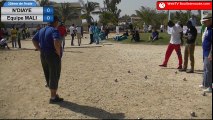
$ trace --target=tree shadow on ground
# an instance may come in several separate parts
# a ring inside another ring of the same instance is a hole
[[[59,106],[67,109],[74,112],[83,114],[84,115],[99,119],[124,119],[125,117],[124,113],[111,113],[99,108],[91,107],[90,106],[78,105],[78,104],[67,101],[65,101],[61,103],[58,103]]]

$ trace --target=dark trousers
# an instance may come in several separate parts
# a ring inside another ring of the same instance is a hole
[[[187,69],[188,65],[188,59],[190,56],[191,66],[191,70],[194,70],[194,66],[195,62],[194,56],[195,44],[186,44],[185,48],[184,57],[184,64],[183,68],[186,69]]]
[[[18,45],[20,49],[21,47],[21,41],[19,37],[18,39]]]
[[[60,78],[61,68],[61,58],[54,52],[41,52],[40,59],[41,57],[41,62],[43,69],[47,85],[48,85],[50,89],[52,89],[57,90],[58,88],[58,83]]]
[[[73,44],[74,40],[75,34],[71,34],[71,45],[74,45],[74,42]]]
[[[211,87],[212,89],[212,61],[209,60],[208,57],[205,57],[204,60],[204,67],[203,82],[203,86],[208,87],[206,88]]]
[[[12,47],[15,48],[17,47],[16,37],[12,37]]]
[[[90,34],[90,43],[93,43],[94,42],[93,38],[94,40],[93,35],[94,34]]]

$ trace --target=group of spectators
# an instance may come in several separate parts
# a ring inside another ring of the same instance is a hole
[[[13,26],[9,31],[5,29],[0,29],[0,37],[1,43],[0,41],[1,48],[3,48],[7,47],[9,50],[9,47],[7,43],[8,43],[8,40],[11,40],[12,44],[12,48],[22,48],[21,44],[21,40],[25,40],[26,38],[30,38],[30,33],[29,28],[23,28],[21,31],[20,28]],[[9,34],[10,32],[10,36]]]

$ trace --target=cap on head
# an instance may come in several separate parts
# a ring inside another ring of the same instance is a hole
[[[200,21],[202,22],[212,19],[212,13],[210,13],[206,15],[205,14],[202,20]]]

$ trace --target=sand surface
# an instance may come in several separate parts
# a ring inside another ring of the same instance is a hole
[[[70,47],[70,37],[66,37],[66,46],[62,62],[62,70],[58,94],[65,99],[65,102],[55,105],[49,104],[50,92],[45,86],[44,76],[40,61],[39,52],[35,52],[31,40],[22,41],[23,49],[0,50],[0,118],[17,118],[21,119],[26,118],[52,118],[56,119],[60,118],[79,119],[98,118],[135,119],[139,118],[148,119],[164,119],[173,118],[189,119],[193,118],[198,119],[212,119],[212,94],[207,94],[207,96],[202,96],[202,91],[198,86],[202,80],[202,71],[203,67],[202,58],[202,49],[199,45],[195,50],[196,66],[195,65],[196,73],[192,74],[180,73],[176,68],[178,63],[175,51],[172,55],[167,68],[161,68],[157,66],[162,63],[167,46],[139,45],[122,44],[116,43],[104,42],[99,45],[88,45],[89,40],[84,38],[82,47]],[[191,117],[190,112],[195,112],[197,117]]]

